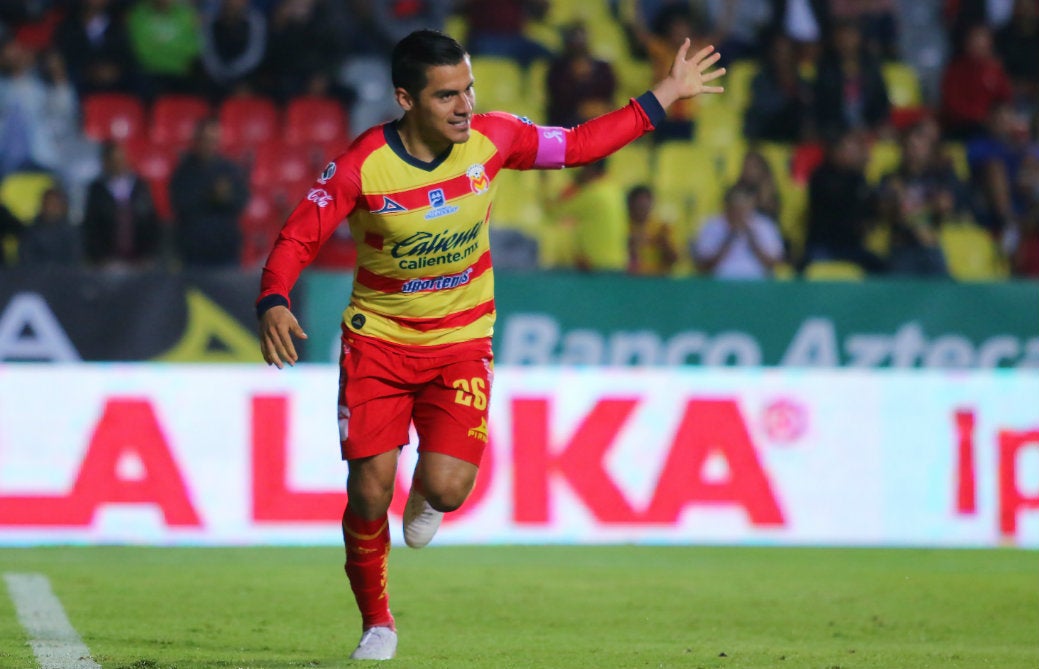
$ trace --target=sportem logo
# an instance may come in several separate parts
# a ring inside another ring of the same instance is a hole
[[[307,200],[314,202],[319,207],[324,208],[334,199],[326,190],[318,188],[312,188],[307,195]]]
[[[454,288],[469,283],[472,271],[471,267],[459,273],[431,278],[412,279],[407,281],[402,285],[401,292],[406,294],[418,292],[435,291]]]

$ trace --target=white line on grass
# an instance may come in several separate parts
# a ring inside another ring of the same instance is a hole
[[[4,577],[11,599],[15,606],[19,621],[29,634],[29,643],[40,664],[40,669],[101,669],[99,665],[90,658],[90,652],[70,623],[60,602],[53,592],[49,581],[43,574],[29,573],[5,573]]]

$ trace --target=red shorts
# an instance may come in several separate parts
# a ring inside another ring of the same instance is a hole
[[[372,456],[404,446],[410,441],[410,424],[414,423],[419,439],[419,450],[447,454],[478,465],[488,440],[487,425],[489,397],[493,373],[493,359],[489,340],[420,348],[395,345],[349,333],[344,335],[340,360],[339,419],[342,458],[348,460]]]

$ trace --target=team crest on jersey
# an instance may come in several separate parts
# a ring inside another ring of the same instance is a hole
[[[324,184],[328,182],[334,175],[336,171],[336,164],[330,161],[321,174],[318,180],[319,183]]]
[[[477,194],[485,193],[488,189],[490,184],[490,180],[485,171],[484,165],[480,164],[473,164],[468,168],[466,173],[469,180],[470,186],[472,191]]]
[[[377,214],[396,213],[407,211],[405,207],[388,197],[383,196],[383,203],[380,208],[372,211],[371,213]]]
[[[431,210],[425,214],[424,219],[431,219],[457,212],[459,207],[446,204],[446,197],[442,187],[428,191],[428,199],[430,204]]]
[[[326,190],[318,188],[312,188],[307,195],[307,200],[314,202],[319,207],[324,208],[334,199]]]

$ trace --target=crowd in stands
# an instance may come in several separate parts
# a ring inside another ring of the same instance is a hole
[[[323,168],[362,129],[396,116],[387,54],[398,39],[417,27],[441,28],[462,39],[472,55],[478,110],[503,109],[552,125],[571,126],[626,102],[666,73],[677,44],[717,45],[728,69],[725,95],[675,104],[658,130],[602,163],[560,172],[503,174],[491,240],[499,267],[749,279],[798,277],[830,279],[885,275],[981,280],[1039,276],[1039,0],[224,0],[21,0],[0,4],[0,265],[62,265],[106,268],[255,267],[261,264],[282,221]],[[355,254],[345,225],[317,259],[319,267],[350,268]]]

